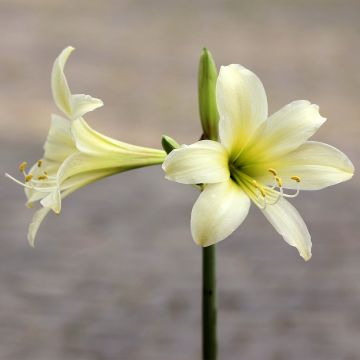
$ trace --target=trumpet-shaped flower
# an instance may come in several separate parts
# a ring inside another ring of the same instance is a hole
[[[300,190],[316,190],[348,180],[352,177],[354,168],[347,156],[337,149],[329,145],[308,140],[326,120],[319,114],[318,106],[306,101],[294,101],[268,117],[267,97],[263,85],[256,75],[242,66],[233,64],[221,68],[216,84],[216,99],[220,117],[219,126],[220,142],[205,140],[173,150],[162,165],[168,179],[185,184],[204,184],[204,188],[193,208],[191,216],[191,228],[194,241],[201,246],[209,246],[226,238],[243,222],[248,213],[251,201],[256,205],[287,243],[297,248],[301,256],[307,261],[311,256],[311,238],[307,228],[299,213],[286,199],[297,196]]]
[[[93,98],[88,95],[71,95],[64,72],[65,63],[74,48],[67,47],[55,61],[52,72],[51,84],[54,100],[57,105],[65,114],[67,118],[52,114],[50,129],[44,147],[44,156],[33,165],[27,173],[26,168],[26,162],[20,164],[20,170],[24,176],[24,183],[7,174],[7,176],[24,187],[29,208],[37,201],[44,207],[36,211],[29,227],[28,238],[30,245],[34,244],[35,236],[42,221],[51,210],[58,214],[61,210],[61,200],[76,190],[88,184],[105,177],[128,170],[162,163],[165,158],[165,151],[136,146],[115,140],[101,134],[90,127],[82,117],[86,113],[103,105],[101,100]]]

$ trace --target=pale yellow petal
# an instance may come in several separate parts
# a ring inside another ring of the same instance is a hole
[[[193,239],[197,244],[205,247],[216,243],[224,239],[237,229],[247,216],[250,205],[250,200],[246,194],[242,191],[240,187],[231,180],[229,180],[216,184],[211,184],[207,185],[200,195],[193,207],[191,217],[191,228]]]
[[[35,242],[35,238],[39,228],[42,222],[47,215],[51,210],[51,208],[49,207],[43,207],[35,212],[33,216],[32,221],[29,226],[28,231],[28,239],[30,246],[34,246]],[[65,191],[61,194],[61,200],[65,199],[66,197],[79,188],[87,184],[85,183],[73,187]]]
[[[46,208],[50,208],[52,210],[57,214],[59,214],[61,211],[61,200],[60,189],[56,190],[55,190],[45,197],[40,201],[41,205]]]
[[[241,156],[249,162],[259,161],[263,161],[271,159],[275,159],[296,149],[312,136],[326,120],[326,119],[319,114],[319,107],[316,105],[304,100],[305,101],[297,101],[290,103],[274,114],[258,128],[256,132],[244,151]]]
[[[88,112],[92,111],[97,108],[103,106],[103,102],[100,99],[94,98],[88,95],[80,94],[72,95],[64,72],[64,68],[67,61],[74,48],[72,47],[66,47],[61,53],[55,61],[53,67],[51,79],[51,85],[54,101],[61,111],[65,113],[69,119],[73,120],[82,116]]]
[[[47,139],[44,145],[44,158],[51,161],[60,162],[64,161],[67,157],[76,151],[76,148],[73,136],[71,132],[71,125],[70,121],[59,116],[53,114],[51,118],[51,126],[48,135]]]
[[[53,66],[51,78],[51,85],[53,97],[54,101],[61,111],[63,111],[67,116],[71,118],[72,109],[71,104],[71,94],[64,72],[64,67],[70,55],[74,49],[73,47],[69,46],[62,51],[55,61]]]
[[[88,95],[81,94],[71,95],[71,105],[72,111],[71,118],[74,119],[80,118],[88,112],[92,111],[102,106],[103,106],[103,104],[102,100],[95,98],[92,97]]]
[[[262,211],[265,216],[275,229],[289,245],[296,247],[300,255],[306,261],[311,258],[311,246],[312,248],[311,237],[308,230],[301,216],[295,208],[288,201],[282,198],[274,205],[268,205]]]
[[[29,243],[33,248],[35,244],[35,238],[39,228],[44,219],[50,211],[52,209],[48,208],[41,208],[34,213],[33,217],[28,229],[28,235],[27,235]]]
[[[216,88],[216,94],[218,109],[220,117],[219,128],[221,143],[232,153],[239,151],[246,143],[254,131],[262,122],[266,120],[268,113],[267,97],[263,85],[258,77],[251,71],[239,65],[234,64],[227,66],[221,66]]]
[[[268,168],[275,168],[282,180],[284,188],[306,190],[317,190],[349,180],[353,176],[354,170],[354,166],[347,156],[341,151],[330,145],[318,142],[308,141],[292,152],[286,155],[276,162],[268,163]],[[265,170],[258,178],[260,182],[271,184],[273,180],[269,172]],[[300,179],[299,184],[290,178],[297,175]]]
[[[203,140],[189,146],[185,146],[174,150],[169,154],[163,164],[163,170],[165,171],[167,179],[181,183],[188,184],[211,183],[216,183],[228,180],[230,175],[228,164],[228,155],[226,150],[220,143],[209,140]]]
[[[96,131],[89,126],[84,119],[79,118],[72,122],[72,131],[76,144],[77,149],[84,154],[106,158],[116,161],[118,166],[134,166],[136,167],[162,163],[166,156],[166,153],[162,150],[143,147],[133,145],[113,139]]]
[[[279,164],[279,170],[284,180],[284,186],[288,188],[296,188],[296,184],[291,180],[291,176],[295,175],[300,177],[300,189],[305,190],[317,190],[346,181],[352,178],[354,171],[354,166],[350,160],[343,152],[332,146],[324,143],[316,142],[307,142],[293,152],[287,155]]]

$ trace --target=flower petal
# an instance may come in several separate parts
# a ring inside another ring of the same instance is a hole
[[[76,150],[75,142],[71,133],[71,125],[70,121],[59,116],[53,114],[51,118],[51,124],[47,139],[44,145],[45,152],[44,157],[45,159],[57,162],[61,162],[63,161]]]
[[[32,247],[34,247],[36,235],[41,224],[44,219],[50,211],[52,209],[48,208],[41,208],[34,213],[33,217],[28,229],[28,235],[27,235],[29,243]]]
[[[220,117],[219,128],[221,142],[231,153],[236,152],[242,148],[256,128],[267,118],[268,112],[267,97],[263,85],[258,77],[251,71],[237,64],[221,67],[217,83],[216,90],[217,104]]]
[[[33,247],[34,247],[35,239],[36,235],[41,224],[44,219],[50,211],[52,209],[49,207],[43,207],[35,212],[33,216],[32,221],[29,226],[28,231],[28,238],[29,244]],[[61,200],[65,199],[67,196],[81,187],[87,184],[88,183],[83,183],[85,184],[75,186],[65,191],[61,194]]]
[[[185,146],[174,150],[168,155],[164,162],[162,167],[166,174],[166,178],[170,180],[185,184],[214,183],[225,181],[229,179],[228,156],[226,149],[219,143],[211,140],[203,140],[189,146]]]
[[[69,46],[62,51],[55,61],[53,66],[51,78],[51,85],[53,97],[54,101],[59,108],[61,110],[69,117],[71,117],[72,108],[71,105],[71,94],[64,72],[64,67],[70,55],[74,51],[73,47]]]
[[[77,149],[81,152],[91,155],[102,155],[105,153],[112,153],[120,155],[123,154],[125,159],[136,156],[140,158],[148,158],[155,157],[153,158],[164,160],[166,153],[162,150],[138,146],[119,141],[104,135],[91,128],[87,122],[83,118],[79,118],[72,122],[71,131],[75,140]]]
[[[52,71],[51,81],[51,85],[54,101],[61,111],[62,111],[72,120],[82,116],[86,113],[104,105],[100,99],[94,98],[88,95],[78,94],[72,95],[64,73],[64,67],[70,55],[74,50],[74,48],[69,46],[63,50],[54,63]]]
[[[266,206],[262,211],[264,215],[273,226],[277,232],[281,235],[288,244],[297,248],[301,257],[306,261],[311,258],[311,246],[312,248],[311,238],[306,225],[298,212],[288,201],[282,198],[275,204]]]
[[[316,142],[307,142],[283,158],[277,167],[280,176],[282,177],[285,188],[297,189],[297,184],[290,177],[295,175],[300,177],[300,181],[299,185],[301,190],[318,190],[348,180],[353,176],[354,170],[354,166],[348,157],[342,152],[334,147],[324,143]]]
[[[72,119],[76,119],[81,117],[88,112],[92,111],[104,105],[102,100],[95,98],[92,97],[88,95],[80,94],[76,94],[71,96],[72,115]]]
[[[277,112],[270,116],[268,120],[259,127],[247,147],[244,151],[242,156],[244,156],[252,161],[264,161],[268,159],[274,159],[296,149],[312,136],[326,120],[326,119],[319,114],[319,107],[316,105],[304,100],[300,101],[295,101],[287,105]]]
[[[53,191],[41,200],[40,202],[43,207],[48,208],[52,210],[57,214],[59,214],[61,211],[61,201],[60,188],[58,189]]]
[[[216,243],[224,239],[232,233],[244,220],[248,213],[250,205],[250,200],[246,194],[231,179],[217,184],[211,184],[207,185],[200,195],[192,210],[191,221],[191,228],[193,239],[197,244],[205,247]]]

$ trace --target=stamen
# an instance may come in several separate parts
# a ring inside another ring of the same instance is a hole
[[[29,174],[25,176],[25,182],[28,182],[32,180],[33,176],[32,174]]]
[[[260,194],[260,190],[257,186],[255,194],[257,202],[256,203],[259,208],[263,210],[266,208],[267,204],[267,202],[265,197],[261,197]]]
[[[23,162],[19,165],[19,169],[21,173],[22,171],[22,174],[25,170],[27,165],[27,162],[25,161]]]
[[[40,175],[40,177],[39,175],[37,179],[40,180],[46,180],[49,178],[45,175]]]
[[[300,191],[300,184],[299,186],[300,181],[300,177],[298,176],[292,176],[291,179],[295,181],[296,181],[297,185],[297,188],[295,193],[293,194],[283,194],[283,196],[289,198],[293,198],[297,196],[298,196],[298,195]]]
[[[264,199],[266,195],[265,190],[263,187],[264,186],[259,185],[256,180],[253,180],[253,184],[256,188],[257,189],[258,189],[263,197]]]
[[[24,182],[24,183],[13,177],[7,173],[5,173],[5,176],[9,178],[13,181],[22,186],[29,189],[34,190],[41,192],[48,193],[52,191],[54,191],[58,189],[58,187],[54,186],[42,187],[34,186],[34,184],[32,184],[37,182],[37,180],[33,180],[30,185]]]
[[[274,194],[275,195],[276,193],[276,197],[274,201],[270,202],[268,200],[267,204],[269,205],[273,205],[277,204],[280,199],[282,198],[283,194],[283,190],[284,189],[280,188],[280,193],[277,191],[270,191],[270,194]],[[269,200],[269,197],[268,198]]]
[[[271,168],[268,169],[268,170],[272,175],[276,177],[277,175],[277,173],[275,169]]]
[[[298,183],[301,181],[300,177],[298,176],[293,176],[290,178]]]
[[[42,160],[38,160],[37,162],[37,166],[40,168],[42,165]]]
[[[280,177],[276,176],[275,175],[275,180],[279,188],[282,188],[282,183],[283,185],[282,180]]]

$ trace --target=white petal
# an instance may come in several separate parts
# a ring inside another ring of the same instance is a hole
[[[348,180],[353,176],[354,170],[354,166],[347,156],[341,151],[330,145],[318,142],[307,142],[289,154],[279,162],[277,169],[283,180],[284,187],[294,189],[297,187],[295,182],[291,180],[291,176],[299,176],[301,180],[299,184],[301,190],[318,190]]]
[[[326,119],[319,114],[319,107],[316,105],[304,100],[305,101],[297,101],[290,103],[274,114],[258,128],[251,141],[244,151],[244,155],[254,160],[263,161],[266,159],[274,159],[296,149],[312,136],[326,120]]]
[[[51,209],[49,208],[41,208],[34,213],[33,217],[28,229],[28,238],[29,244],[33,247],[34,247],[35,239],[36,235],[41,224],[44,219]]]
[[[71,115],[72,119],[76,119],[81,117],[88,112],[92,111],[99,107],[103,106],[103,104],[102,100],[95,98],[92,97],[88,95],[81,94],[71,95],[71,101],[72,113]]]
[[[61,211],[61,202],[60,189],[52,192],[41,200],[40,202],[43,207],[48,208],[52,210],[57,214],[59,214]]]
[[[311,238],[306,225],[297,210],[286,200],[282,198],[274,205],[269,205],[264,209],[261,210],[265,216],[287,243],[297,248],[301,257],[306,261],[311,258],[311,246],[312,248]]]
[[[209,140],[203,140],[188,146],[173,150],[167,157],[164,162],[162,167],[166,174],[167,179],[181,183],[188,184],[211,183],[216,183],[224,181],[228,179],[230,175],[228,164],[228,155],[226,150],[220,143]]]
[[[65,113],[69,119],[73,120],[82,116],[86,113],[104,105],[100,99],[94,98],[88,95],[78,94],[72,95],[64,72],[64,68],[67,61],[74,48],[72,47],[66,47],[61,53],[55,61],[53,67],[51,79],[51,84],[54,101],[61,111]]]
[[[219,129],[221,142],[231,153],[236,152],[242,148],[256,128],[267,118],[268,112],[268,108],[266,94],[263,85],[258,77],[251,71],[239,65],[234,64],[221,67],[217,82],[216,91],[217,104],[220,117]]]
[[[28,231],[28,240],[31,246],[34,246],[35,240],[36,235],[41,224],[44,219],[50,211],[52,209],[49,207],[43,207],[35,212],[33,216],[32,221],[29,226]],[[77,190],[79,188],[85,185],[85,184],[81,185],[75,186],[73,188],[69,189],[61,194],[61,199],[63,200],[64,199],[73,192]]]
[[[74,49],[73,47],[69,46],[62,51],[55,61],[53,66],[51,78],[51,85],[54,101],[59,108],[61,110],[69,117],[71,117],[72,108],[71,107],[71,94],[64,72],[64,67],[70,55]]]
[[[71,131],[71,125],[70,121],[59,116],[53,114],[51,118],[51,125],[46,142],[45,141],[44,148],[45,152],[44,157],[48,160],[59,162],[61,162],[74,152],[76,151],[76,147]]]
[[[119,166],[127,164],[132,165],[135,161],[138,168],[141,162],[145,165],[149,165],[152,160],[155,164],[162,163],[167,154],[162,150],[155,149],[133,145],[113,139],[96,131],[89,126],[84,119],[80,118],[72,122],[72,133],[75,139],[77,149],[85,154],[111,158],[116,158]]]
[[[192,210],[191,219],[191,228],[193,239],[197,244],[205,247],[216,243],[224,239],[237,229],[247,216],[250,205],[250,200],[240,187],[231,180],[219,183],[207,185],[200,195]]]

